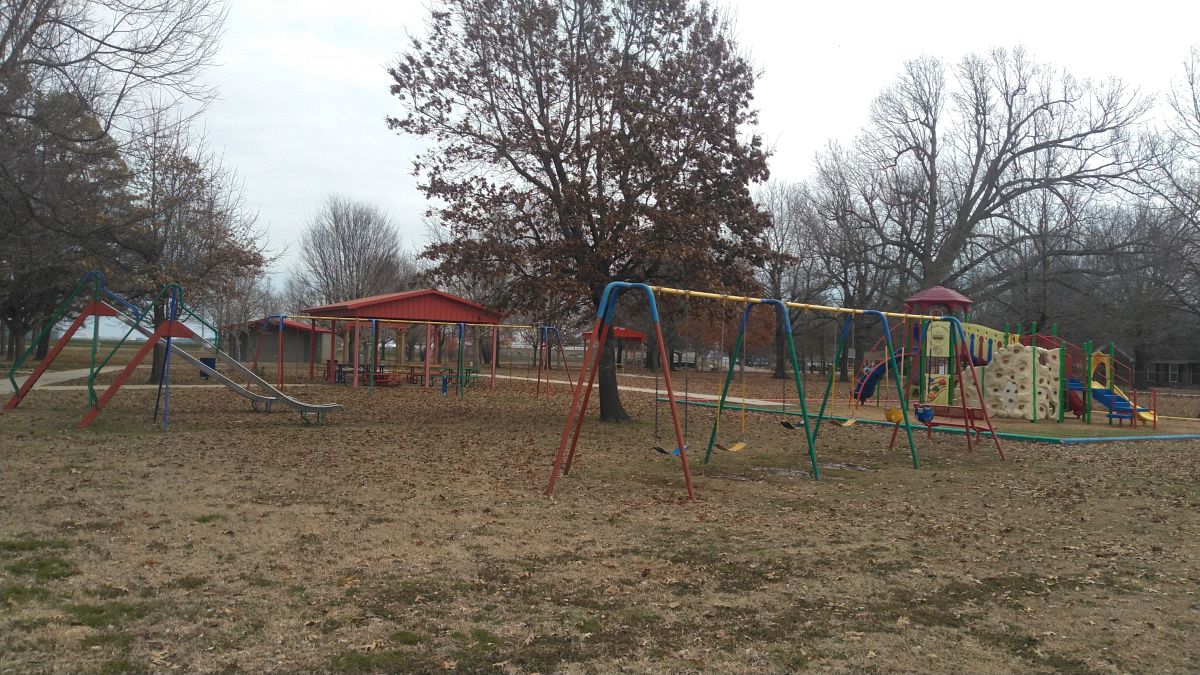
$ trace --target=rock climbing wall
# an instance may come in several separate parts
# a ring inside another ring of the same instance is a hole
[[[1024,419],[1057,419],[1060,387],[1059,350],[1015,344],[995,351],[989,365],[980,371],[986,374],[984,388],[985,403],[990,414],[997,417]],[[968,404],[973,404],[974,392],[968,391]],[[1036,412],[1034,408],[1034,390],[1036,386]]]

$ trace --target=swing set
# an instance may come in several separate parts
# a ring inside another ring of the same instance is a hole
[[[897,372],[896,352],[891,337],[888,318],[949,322],[953,331],[963,335],[962,325],[954,318],[846,308],[654,286],[642,283],[611,282],[604,289],[585,351],[579,383],[575,390],[552,466],[546,493],[552,495],[560,475],[569,475],[576,453],[583,422],[594,385],[605,343],[614,325],[614,317],[621,294],[630,290],[645,293],[661,364],[669,363],[656,296],[681,296],[686,300],[694,298],[737,304],[743,307],[737,338],[730,352],[730,359],[704,461],[709,462],[719,434],[721,414],[725,409],[740,350],[741,356],[743,422],[741,439],[723,449],[733,452],[745,450],[745,416],[748,411],[745,382],[745,333],[751,311],[758,306],[772,307],[783,324],[791,366],[791,378],[799,405],[800,424],[792,424],[790,428],[802,430],[813,479],[818,481],[821,476],[816,451],[821,425],[834,386],[832,369],[823,395],[819,412],[814,415],[808,411],[788,308],[845,316],[837,349],[840,359],[855,316],[870,316],[878,319],[884,334],[890,370]],[[669,367],[664,367],[662,373],[676,444],[672,451],[655,445],[656,452],[679,458],[689,500],[696,498],[688,456],[686,417],[688,406],[698,403],[689,400],[686,370],[683,402],[678,400]],[[903,387],[898,377],[894,379],[900,404],[894,431],[904,428],[913,467],[919,470],[920,464]],[[684,406],[684,418],[681,422],[680,404]],[[777,414],[778,410],[754,409]],[[979,382],[976,376],[973,380],[978,391]]]

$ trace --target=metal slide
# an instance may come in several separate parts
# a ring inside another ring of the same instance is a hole
[[[216,349],[214,345],[198,335],[191,339],[205,349],[213,351],[217,357],[250,380],[270,395],[265,395],[249,390],[243,385],[207,365],[181,348],[175,343],[170,343],[173,353],[217,381],[223,384],[233,392],[250,400],[256,409],[262,403],[265,410],[270,410],[271,404],[279,402],[299,411],[302,415],[317,414],[319,422],[327,412],[341,411],[345,408],[339,404],[312,404],[303,402],[285,394],[228,354]],[[150,337],[153,332],[116,308],[110,306],[120,321],[133,328],[146,337]],[[167,344],[166,339],[160,337],[160,342]]]

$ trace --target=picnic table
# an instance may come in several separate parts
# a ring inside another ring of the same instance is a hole
[[[443,377],[449,378],[451,383],[456,383],[458,375],[455,369],[442,366],[430,366],[428,386],[439,386]],[[406,381],[411,384],[421,384],[425,373],[425,365],[409,365],[407,370]],[[470,386],[475,383],[479,372],[473,367],[467,367],[462,371],[466,386]]]
[[[354,364],[336,364],[334,372],[334,383],[343,384],[347,383],[348,375],[352,375],[354,371]],[[374,365],[374,371],[376,374],[375,383],[379,384],[382,382],[391,383],[391,374],[389,373],[387,364],[381,363]],[[371,364],[359,364],[358,370],[361,382],[364,378],[368,378],[372,370]]]

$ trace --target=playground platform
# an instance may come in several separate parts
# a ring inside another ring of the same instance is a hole
[[[1118,442],[1136,442],[1200,440],[1200,419],[1160,418],[1156,429],[1149,424],[1085,424],[1071,416],[1061,422],[1046,420],[1035,422],[1006,418],[993,418],[997,438],[1011,441],[1063,445],[1075,445]],[[852,419],[857,424],[893,427],[893,423],[884,419],[885,408],[880,406],[864,406],[850,412],[844,402],[825,412],[824,419],[844,423]],[[802,417],[796,400],[788,401],[786,408],[781,403],[760,399],[746,399],[746,409],[748,413]],[[698,408],[716,409],[717,404],[711,397],[692,395],[688,400],[677,399],[678,403]],[[740,414],[742,410],[742,399],[731,397],[726,402],[723,416]],[[965,431],[959,428],[934,426],[929,432],[962,435]],[[808,418],[815,419],[821,401],[808,401],[807,406],[809,411]],[[914,432],[926,433],[926,428],[909,413]],[[658,397],[659,402],[666,403],[666,397]]]

